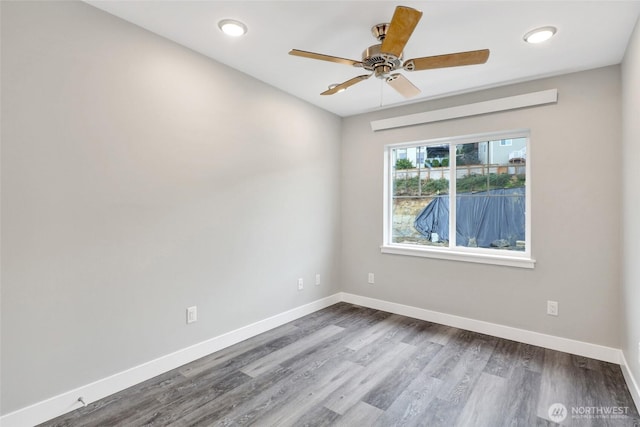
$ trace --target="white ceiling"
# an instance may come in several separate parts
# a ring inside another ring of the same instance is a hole
[[[108,1],[86,0],[90,4],[183,45],[340,116],[348,116],[391,106],[521,81],[621,63],[631,33],[640,13],[640,1],[406,1],[191,1]],[[487,64],[454,68],[404,73],[423,93],[409,102],[379,80],[372,78],[353,86],[345,92],[330,96],[318,95],[332,83],[339,83],[364,73],[361,68],[291,56],[287,52],[292,48],[359,60],[364,49],[377,42],[369,31],[374,24],[390,21],[397,4],[422,10],[424,14],[405,49],[404,59],[487,48],[492,52]],[[535,27],[554,25],[559,29],[554,39],[539,45],[530,45],[521,40],[524,34]],[[243,21],[250,29],[244,37],[235,39],[222,35],[216,23],[225,17]]]

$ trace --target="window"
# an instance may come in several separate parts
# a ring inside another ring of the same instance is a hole
[[[512,131],[500,133],[458,137],[385,146],[385,208],[383,252],[497,264],[532,268],[534,262],[531,258],[529,209],[530,205],[530,165],[527,159],[529,136],[527,131]],[[398,159],[415,159],[420,161],[414,162]]]

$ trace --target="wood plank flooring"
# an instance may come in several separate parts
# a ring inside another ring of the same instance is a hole
[[[344,303],[339,303],[181,367],[48,422],[41,426],[345,426],[352,427],[381,426],[473,426],[619,426],[640,427],[640,418],[625,383],[619,366],[594,360]],[[558,423],[563,412],[549,413],[549,407],[559,402],[566,408],[565,419]]]

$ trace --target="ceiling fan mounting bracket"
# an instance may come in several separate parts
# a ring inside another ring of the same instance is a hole
[[[403,68],[407,71],[414,71],[415,69],[415,64],[414,60],[408,60],[403,66]]]
[[[386,36],[387,33],[390,25],[390,23],[379,23],[381,24],[374,25],[371,29],[371,31],[373,35],[378,41],[382,42]]]

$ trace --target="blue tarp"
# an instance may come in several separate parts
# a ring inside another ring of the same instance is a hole
[[[525,187],[506,189],[496,189],[482,192],[470,193],[458,193],[456,197],[456,241],[458,246],[498,247],[509,246],[516,247],[516,240],[525,240]],[[449,195],[442,195],[434,198],[415,219],[414,226],[420,233],[431,239],[433,233],[437,233],[440,240],[449,240]]]

